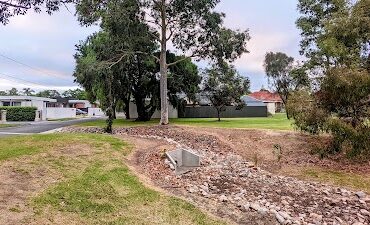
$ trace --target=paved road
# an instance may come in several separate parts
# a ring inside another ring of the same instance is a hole
[[[83,119],[79,119],[67,121],[51,121],[35,122],[28,124],[17,126],[16,127],[0,128],[0,137],[6,136],[19,135],[27,135],[41,133],[60,128],[77,124],[90,121],[98,120],[100,118],[85,118]]]

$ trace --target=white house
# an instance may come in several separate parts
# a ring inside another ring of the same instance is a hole
[[[0,106],[9,106],[30,107],[35,107],[39,110],[41,115],[40,115],[42,120],[46,120],[47,118],[47,111],[48,103],[53,103],[57,102],[57,100],[48,98],[29,96],[0,96]]]

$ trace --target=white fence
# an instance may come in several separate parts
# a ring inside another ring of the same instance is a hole
[[[76,116],[76,109],[74,108],[46,108],[46,115],[47,119],[58,119],[71,118],[75,118]]]
[[[103,116],[106,114],[99,108],[88,108],[88,116],[90,117],[99,116]]]

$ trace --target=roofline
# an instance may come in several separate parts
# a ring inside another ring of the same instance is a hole
[[[41,97],[31,96],[0,96],[0,100],[35,100],[47,102],[57,102],[57,100],[55,99]]]

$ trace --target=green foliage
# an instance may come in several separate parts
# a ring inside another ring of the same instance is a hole
[[[312,133],[329,132],[333,138],[326,152],[331,153],[346,152],[349,157],[370,157],[369,147],[370,143],[369,135],[370,131],[369,121],[370,113],[370,56],[369,52],[370,34],[370,2],[366,0],[360,0],[352,3],[344,0],[300,0],[299,9],[304,15],[298,20],[297,25],[302,31],[303,39],[301,43],[302,51],[309,59],[308,63],[311,67],[311,73],[320,75],[317,81],[317,90],[306,99],[309,101],[303,101],[302,95],[298,93],[289,107],[294,113],[295,123],[300,129]],[[305,106],[300,106],[300,102]]]
[[[90,37],[78,46],[78,52],[76,56],[77,67],[75,73],[76,80],[80,83],[93,98],[98,98],[102,105],[104,110],[108,110],[109,102],[107,99],[109,95],[105,88],[108,87],[107,73],[111,74],[112,78],[111,88],[113,103],[113,110],[119,102],[127,115],[129,115],[129,104],[132,98],[137,106],[138,118],[139,121],[149,121],[155,110],[160,109],[160,83],[157,75],[160,70],[159,62],[156,59],[159,55],[153,32],[141,19],[136,1],[118,1],[111,4],[107,4],[99,13],[99,17],[103,20],[101,24],[102,31]],[[190,58],[186,58],[167,52],[168,62],[182,61],[168,68],[169,84],[169,90],[168,95],[172,104],[176,107],[179,100],[177,93],[184,93],[190,98],[194,98],[200,82],[197,66],[193,64]],[[112,123],[114,118],[107,120],[108,125]]]
[[[61,96],[59,92],[55,90],[43,90],[45,91],[41,91],[37,93],[36,94],[37,97],[52,98],[57,98]]]
[[[68,3],[75,2],[74,0],[22,0],[18,0],[7,4],[4,4],[8,2],[2,3],[5,1],[0,2],[1,7],[0,16],[0,24],[1,22],[4,26],[5,25],[9,22],[9,18],[10,18],[17,15],[22,15],[26,14],[29,10],[39,13],[41,12],[43,8],[49,14],[50,14],[55,11],[58,11],[60,6],[63,4],[64,5]]]
[[[286,106],[291,92],[296,91],[305,87],[309,86],[309,79],[304,67],[300,67],[294,64],[294,58],[288,56],[284,53],[278,52],[276,53],[270,52],[266,54],[265,59],[264,65],[266,74],[268,78],[269,83],[273,88],[279,95]],[[289,111],[288,114],[289,117]]]
[[[293,92],[286,106],[287,110],[294,119],[294,123],[296,127],[302,131],[307,132],[311,134],[318,134],[325,130],[325,125],[328,116],[328,112],[320,108],[312,95],[309,91],[305,90]]]
[[[370,127],[368,123],[368,119],[370,115],[370,75],[365,71],[354,71],[350,69],[334,69],[329,71],[327,75],[322,81],[321,86],[321,90],[313,96],[306,92],[295,93],[289,102],[288,107],[294,118],[296,126],[302,130],[315,134],[322,132],[328,132],[332,134],[333,138],[331,145],[327,148],[328,153],[336,153],[345,151],[349,157],[360,156],[370,157],[370,140],[369,136],[370,132]]]
[[[10,88],[12,89],[8,90],[8,95],[11,96],[18,96],[20,94],[18,90],[15,88]]]
[[[238,108],[243,107],[245,103],[241,100],[242,95],[249,93],[250,83],[249,79],[239,75],[234,67],[230,66],[226,63],[221,63],[223,64],[213,66],[211,69],[207,69],[204,74],[205,78],[202,91],[202,95],[208,98],[212,104],[213,107],[216,108],[218,115],[218,120],[221,121],[221,112],[224,111],[226,106],[234,105]]]
[[[23,95],[27,96],[31,96],[36,92],[30,88],[23,88],[22,93]]]
[[[0,107],[0,110],[6,110],[7,112],[7,118],[5,118],[9,121],[34,121],[35,119],[37,107]]]
[[[168,43],[171,42],[175,49],[191,54],[187,58],[207,59],[216,62],[228,61],[232,62],[242,54],[247,52],[246,43],[250,38],[248,30],[244,31],[227,29],[223,25],[224,14],[215,11],[215,9],[220,0],[204,0],[198,1],[181,0],[167,1],[163,0],[159,1],[135,0],[125,1],[120,0],[112,1],[99,1],[81,0],[77,6],[77,14],[80,22],[85,25],[90,25],[96,22],[101,22],[101,26],[105,26],[106,21],[110,21],[115,16],[109,17],[112,13],[111,8],[114,5],[120,5],[119,16],[115,17],[115,20],[129,21],[132,18],[136,18],[139,23],[135,22],[122,27],[126,27],[132,31],[134,37],[138,30],[134,29],[141,27],[146,28],[137,39],[131,36],[127,39],[121,39],[121,44],[126,40],[139,40],[143,37],[151,37],[155,44],[160,47],[159,56],[153,51],[142,51],[139,45],[122,46],[122,48],[115,48],[120,50],[120,57],[112,58],[121,60],[127,55],[134,53],[138,53],[153,57],[160,65],[159,70],[160,78],[161,124],[168,124],[168,105],[167,96],[168,92],[167,83],[168,71],[173,66],[185,59],[179,59],[174,62],[169,62],[167,55]],[[147,28],[150,28],[149,33]]]
[[[16,96],[20,95],[20,93],[17,88],[13,88],[15,87],[11,88],[10,90],[4,91],[0,91],[0,96]]]
[[[333,17],[341,13],[345,14],[348,10],[347,0],[299,0],[298,7],[299,12],[303,15],[296,22],[297,26],[301,31],[302,40],[300,44],[301,48],[301,54],[305,56],[309,59],[307,64],[311,69],[317,66],[321,67],[323,66],[326,68],[333,64],[331,56],[326,50],[323,44],[323,37],[326,33],[325,29],[323,29],[328,22],[333,20]]]
[[[78,89],[70,89],[62,93],[62,96],[66,98],[69,98],[81,100],[87,100],[87,95],[86,91],[85,91],[81,89],[77,88]]]

